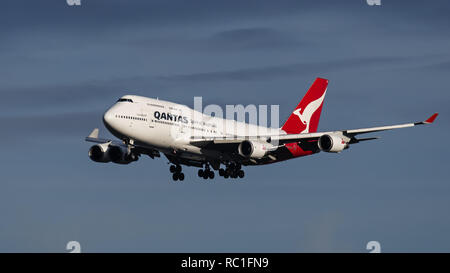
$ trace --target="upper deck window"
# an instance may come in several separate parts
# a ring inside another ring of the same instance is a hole
[[[119,98],[117,102],[133,102],[131,99],[121,98],[120,99]]]

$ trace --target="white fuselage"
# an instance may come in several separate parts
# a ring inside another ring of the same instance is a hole
[[[179,152],[182,157],[197,159],[201,159],[207,156],[220,157],[216,151],[209,151],[190,144],[190,141],[194,138],[228,137],[247,136],[260,136],[284,133],[278,129],[274,129],[217,117],[213,117],[206,115],[184,105],[161,100],[138,96],[131,95],[127,95],[105,112],[103,119],[106,127],[117,137],[121,139],[141,144],[161,151],[165,153],[175,153]]]

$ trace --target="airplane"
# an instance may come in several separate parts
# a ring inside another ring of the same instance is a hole
[[[204,179],[213,179],[216,171],[224,178],[243,178],[245,174],[242,167],[269,164],[314,154],[319,152],[338,153],[359,142],[377,139],[378,137],[356,138],[357,135],[433,123],[439,113],[434,114],[424,121],[387,126],[333,131],[317,132],[321,112],[328,85],[328,79],[317,78],[281,128],[272,128],[206,115],[187,106],[167,101],[133,95],[125,95],[103,114],[103,122],[106,128],[121,141],[99,138],[99,129],[95,128],[85,140],[96,144],[90,148],[88,154],[91,160],[104,163],[111,162],[122,164],[128,164],[138,160],[141,155],[146,155],[153,159],[164,154],[171,164],[169,169],[174,181],[183,181],[185,177],[182,171],[182,165],[198,167],[198,176]]]

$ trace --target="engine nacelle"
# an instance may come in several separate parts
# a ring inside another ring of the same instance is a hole
[[[109,145],[108,143],[104,143],[102,144],[98,144],[94,145],[89,149],[89,153],[88,154],[91,160],[98,162],[106,163],[111,161],[111,160],[108,153]]]
[[[97,144],[91,147],[89,151],[89,156],[93,161],[98,162],[106,163],[111,161],[118,164],[128,164],[139,159],[137,154],[131,152],[131,150],[126,147],[116,145],[107,143],[102,144]]]
[[[249,158],[259,159],[264,157],[273,145],[269,143],[265,142],[256,141],[244,140],[239,144],[238,149],[239,154],[244,157]]]
[[[340,152],[348,147],[348,145],[347,141],[342,138],[341,136],[332,134],[328,135],[327,136],[326,134],[321,136],[318,140],[318,145],[320,149],[321,150],[325,152],[339,153]]]
[[[137,161],[138,160],[138,156],[136,154],[132,153],[130,149],[126,147],[114,145],[109,145],[108,154],[112,162],[120,164],[128,164],[133,161]]]

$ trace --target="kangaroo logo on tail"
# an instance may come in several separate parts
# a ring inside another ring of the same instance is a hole
[[[309,103],[303,111],[304,112],[300,113],[302,109],[303,108],[299,108],[293,111],[293,114],[299,117],[300,121],[305,125],[306,125],[306,128],[302,131],[299,133],[305,133],[309,132],[309,130],[310,120],[312,116],[317,110],[321,105],[323,101],[326,94],[326,89],[325,91],[321,97],[316,100]]]
[[[309,133],[317,131],[320,115],[328,84],[328,80],[320,78],[317,78],[301,101],[297,106],[281,129],[287,133],[290,134]]]

